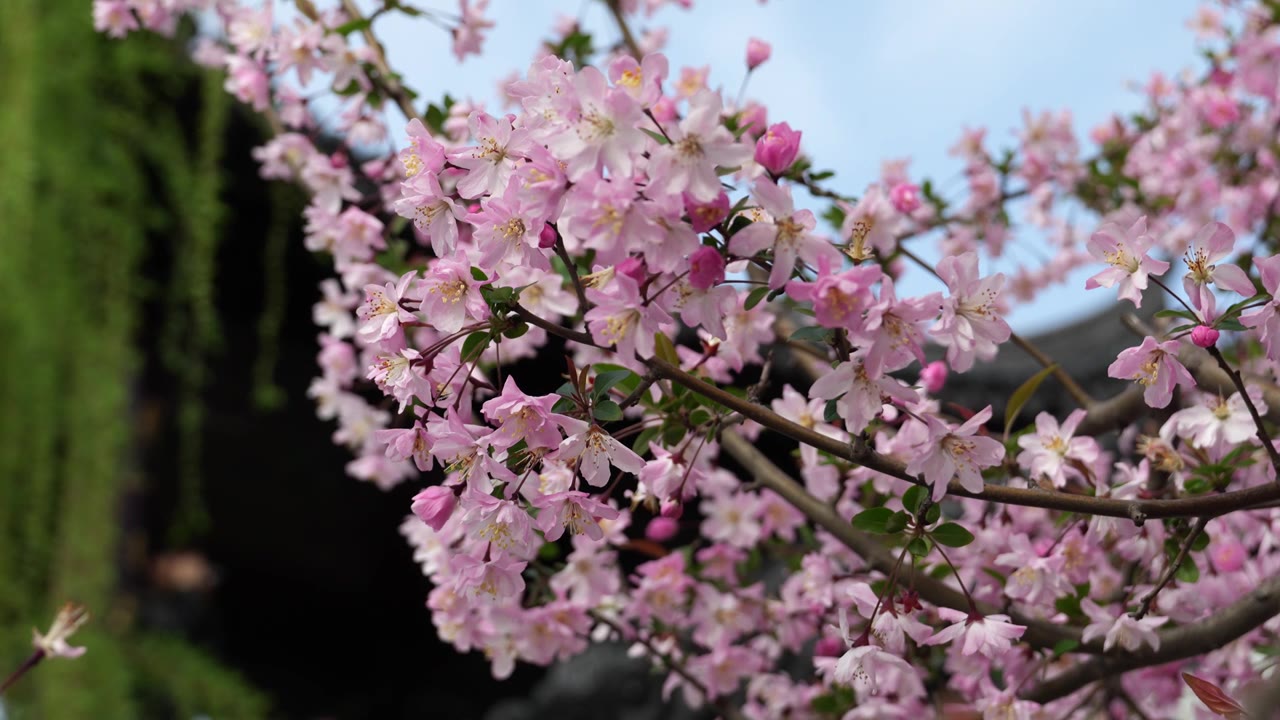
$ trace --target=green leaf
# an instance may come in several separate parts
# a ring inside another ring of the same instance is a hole
[[[552,407],[553,412],[562,414],[570,412],[577,409],[577,405],[571,398],[565,397],[560,397]]]
[[[470,270],[472,276],[476,281],[481,282],[487,281],[488,279],[487,275],[485,274],[483,270],[477,267],[471,267]]]
[[[593,408],[593,414],[596,419],[602,422],[613,422],[623,419],[623,412],[620,406],[615,402],[611,400],[604,400],[596,403]]]
[[[763,286],[750,291],[744,304],[744,310],[751,310],[757,305],[769,294],[770,290],[767,286]]]
[[[461,358],[462,362],[469,362],[479,357],[487,346],[491,335],[486,331],[479,331],[468,335],[463,344],[461,352]]]
[[[1053,647],[1053,657],[1057,658],[1065,654],[1074,650],[1079,647],[1080,643],[1079,641],[1072,639],[1065,639],[1056,643]]]
[[[1083,615],[1079,598],[1075,596],[1058,597],[1055,601],[1055,609],[1069,616],[1076,617]]]
[[[661,359],[675,366],[679,367],[680,363],[674,345],[669,337],[662,333],[655,333],[655,354]]]
[[[636,374],[629,370],[621,369],[609,371],[600,372],[596,375],[593,387],[593,395],[598,398],[607,396],[609,390],[630,376]]]
[[[1156,312],[1155,315],[1156,318],[1164,318],[1179,317],[1184,318],[1193,322],[1198,322],[1198,318],[1187,310],[1164,309]]]
[[[373,22],[371,18],[359,18],[361,19],[352,20],[334,28],[334,32],[340,35],[346,36],[353,32],[362,31],[371,27]]]
[[[1190,549],[1195,552],[1199,552],[1205,550],[1211,542],[1210,536],[1206,532],[1201,532],[1192,543]]]
[[[648,450],[650,442],[656,438],[661,432],[661,427],[650,427],[639,433],[633,443],[631,448],[633,452],[640,454]]]
[[[520,337],[527,333],[530,327],[527,322],[519,322],[509,327],[502,333],[504,337],[511,339],[515,339]]]
[[[824,422],[834,422],[839,417],[838,412],[838,398],[827,401],[824,407]]]
[[[1178,581],[1186,583],[1193,583],[1197,582],[1200,576],[1198,567],[1193,557],[1187,556],[1181,565],[1175,573],[1175,577]]]
[[[928,510],[925,513],[925,517],[924,522],[926,526],[936,523],[941,518],[941,506],[935,503],[929,506]]]
[[[644,128],[640,128],[641,131],[645,133],[661,145],[669,145],[670,141],[663,135],[661,133]]]
[[[929,532],[930,536],[938,543],[950,547],[963,547],[975,541],[974,535],[960,525],[950,522],[946,522]]]
[[[894,515],[894,511],[885,507],[875,507],[861,512],[853,517],[852,524],[854,528],[868,532],[880,534],[887,534],[887,524],[890,518]]]
[[[560,554],[560,549],[556,542],[545,542],[539,549],[537,554],[539,560],[546,562],[550,562],[559,558]]]
[[[924,486],[914,485],[904,493],[902,500],[903,505],[906,510],[914,515],[917,514],[922,503],[928,495],[928,492]]]
[[[885,532],[888,534],[895,534],[900,532],[906,528],[909,521],[910,517],[905,511],[898,511],[892,514],[885,524]]]
[[[1035,374],[1016,389],[1009,399],[1005,411],[1005,422],[1004,437],[1006,441],[1012,427],[1022,409],[1035,393],[1039,386],[1057,367],[1055,363]]]
[[[825,344],[829,339],[831,331],[827,328],[819,326],[807,326],[797,329],[790,337],[791,340],[811,341]]]
[[[1210,490],[1211,486],[1208,480],[1202,477],[1192,477],[1185,482],[1184,486],[1184,490],[1189,494],[1195,495],[1202,494]]]
[[[907,549],[911,554],[917,558],[923,558],[928,556],[932,549],[932,545],[927,537],[915,537],[907,544]]]
[[[1227,331],[1238,332],[1243,332],[1248,329],[1243,324],[1236,320],[1228,319],[1223,319],[1216,323],[1216,328]]]

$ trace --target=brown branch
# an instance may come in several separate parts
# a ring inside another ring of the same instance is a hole
[[[779,468],[754,446],[734,431],[721,434],[720,444],[760,485],[773,491],[863,559],[872,568],[888,574],[895,563],[894,552],[868,534],[857,530],[830,507],[809,493],[798,483]],[[1040,647],[1050,647],[1063,640],[1080,640],[1080,630],[1010,613],[1015,623],[1028,626],[1023,640]],[[926,574],[917,574],[913,583],[920,596],[935,605],[968,612],[971,605],[963,593]],[[979,603],[978,609],[985,614],[999,613],[999,609]]]
[[[1210,355],[1214,358],[1222,372],[1228,376],[1248,409],[1256,427],[1260,439],[1269,456],[1273,467],[1277,474],[1276,480],[1280,483],[1280,455],[1273,442],[1263,420],[1248,393],[1241,374],[1229,365],[1217,347],[1212,346],[1207,349]]]
[[[1203,531],[1208,522],[1208,518],[1198,518],[1194,523],[1190,531],[1184,540],[1175,559],[1165,570],[1155,587],[1142,598],[1140,607],[1132,616],[1140,621],[1149,611],[1160,591],[1168,584],[1185,561],[1191,546]]]
[[[637,61],[641,60],[643,56],[638,43],[627,22],[622,10],[620,0],[604,0],[622,36],[622,44]]]
[[[1138,523],[1153,518],[1215,516],[1280,499],[1280,485],[1270,484],[1226,493],[1169,500],[1122,500],[1033,489],[1016,488],[987,484],[982,491],[970,492],[953,479],[948,487],[948,494],[1006,504],[1131,519]],[[916,485],[928,485],[923,480],[907,473],[903,463],[880,454],[865,446],[855,447],[797,424],[765,408],[731,394],[657,357],[645,361],[654,372],[735,411],[772,430],[837,457]]]
[[[371,26],[367,26],[362,29],[361,33],[366,43],[374,52],[378,76],[369,79],[385,94],[393,100],[405,116],[406,120],[421,119],[413,105],[409,94],[390,69],[385,49],[374,33]],[[342,0],[342,6],[352,21],[365,20],[354,0]]]
[[[1280,576],[1269,580],[1225,609],[1217,612],[1202,620],[1161,633],[1159,650],[1147,648],[1134,653],[1104,655],[1073,666],[1061,673],[1027,690],[1022,697],[1042,704],[1066,696],[1095,681],[1136,669],[1153,666],[1200,655],[1220,648],[1260,626],[1280,612]]]

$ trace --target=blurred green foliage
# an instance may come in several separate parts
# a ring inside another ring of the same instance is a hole
[[[142,635],[133,628],[129,604],[121,595],[122,499],[139,481],[132,439],[139,335],[161,330],[139,327],[144,293],[164,294],[166,365],[178,372],[180,393],[189,400],[198,396],[203,382],[202,357],[217,343],[217,324],[212,302],[219,205],[221,146],[229,104],[217,78],[195,69],[175,43],[145,36],[118,43],[97,35],[92,29],[89,3],[60,0],[1,0],[0,5],[0,287],[0,675],[29,655],[32,625],[46,626],[64,600],[88,605],[95,617],[73,640],[90,648],[79,661],[46,661],[6,697],[11,717],[50,719],[169,717],[251,718],[266,715],[266,704],[251,688],[207,657],[178,641]],[[147,235],[172,237],[175,266],[169,287],[149,289],[139,279]],[[183,402],[178,421],[188,442],[199,437],[199,402]],[[184,127],[179,99],[199,98],[195,127]],[[188,445],[180,451],[183,467],[194,472],[200,447]]]

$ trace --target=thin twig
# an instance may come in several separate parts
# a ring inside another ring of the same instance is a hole
[[[1190,531],[1184,540],[1175,559],[1165,570],[1156,586],[1142,598],[1140,607],[1133,615],[1134,619],[1141,620],[1150,610],[1158,594],[1168,584],[1185,561],[1191,547],[1197,538],[1204,530],[1210,518],[1202,517],[1195,520]]]
[[[1214,358],[1219,366],[1228,376],[1235,386],[1240,396],[1248,409],[1257,429],[1259,437],[1268,454],[1276,473],[1276,481],[1280,483],[1280,452],[1276,448],[1265,425],[1262,417],[1248,393],[1242,377],[1238,370],[1231,367],[1216,346],[1211,346],[1207,350]]]

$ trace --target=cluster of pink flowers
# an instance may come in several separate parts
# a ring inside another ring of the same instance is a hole
[[[1164,624],[1186,629],[1231,605],[1280,568],[1274,509],[1224,514],[1202,524],[1050,511],[1061,498],[1133,503],[1269,486],[1277,473],[1262,422],[1280,358],[1280,262],[1270,255],[1277,226],[1276,138],[1280,29],[1258,9],[1244,9],[1239,29],[1200,20],[1225,45],[1208,76],[1179,86],[1153,80],[1150,115],[1095,129],[1099,158],[1083,158],[1067,113],[1026,115],[1016,148],[997,160],[981,130],[967,130],[953,151],[965,163],[966,197],[947,204],[896,160],[854,201],[836,201],[830,233],[797,196],[829,196],[801,152],[802,133],[755,103],[733,103],[708,86],[707,69],[671,69],[657,33],[583,68],[546,53],[506,87],[510,115],[460,101],[407,121],[396,153],[356,152],[386,139],[390,106],[413,107],[375,44],[352,44],[363,24],[341,7],[275,21],[270,7],[230,0],[94,0],[95,22],[115,37],[140,28],[170,32],[180,12],[213,11],[225,34],[196,43],[200,61],[226,69],[228,92],[279,119],[284,129],[256,152],[264,175],[307,187],[306,246],[331,256],[337,277],[324,282],[314,318],[323,331],[312,398],[353,456],[348,473],[385,489],[408,481],[422,486],[401,529],[434,587],[426,602],[442,641],[487,656],[497,677],[509,676],[516,661],[546,665],[607,638],[621,638],[667,673],[667,688],[695,706],[745,693],[746,717],[906,717],[939,709],[925,688],[943,684],[968,707],[992,717],[1057,717],[1094,699],[1086,681],[1053,696],[1038,687],[1098,655],[1159,651]],[[1065,420],[1041,412],[1030,427],[1003,438],[989,425],[994,408],[945,408],[938,398],[949,375],[992,360],[1013,335],[1003,315],[1076,267],[1103,264],[1089,282],[1139,306],[1154,286],[1165,291],[1176,315],[1116,358],[1108,374],[1140,389],[1142,405],[1171,413],[1093,422],[1106,404],[1085,397]],[[1050,239],[1052,259],[1011,276],[983,271],[1016,230],[1005,205],[1018,198]],[[1149,663],[1097,696],[1100,704],[1126,697],[1160,716],[1184,693],[1179,663]],[[790,483],[759,480],[723,436],[753,438],[768,429],[801,441]],[[1249,654],[1275,639],[1268,622],[1194,660],[1199,675],[1234,688],[1255,678]],[[341,150],[322,152],[301,89],[321,78],[344,97]],[[903,251],[923,235],[941,243],[940,291],[900,297]],[[773,350],[787,343],[823,359],[808,388],[785,383],[764,403]],[[1200,388],[1192,369],[1220,360],[1224,332],[1237,352],[1238,387]],[[459,58],[481,48],[484,3],[463,1],[452,35]],[[761,556],[790,558],[792,571],[778,586],[766,586],[756,564]],[[566,371],[559,381],[516,373],[516,361],[538,357]],[[1081,235],[1064,210],[1077,201],[1101,213],[1095,232]],[[828,512],[891,559],[887,564],[828,524]],[[766,64],[772,49],[755,38],[747,45],[745,73]],[[778,668],[791,657],[812,656],[812,673],[795,675]],[[1003,508],[991,502],[993,487],[1022,500]],[[406,254],[388,253],[393,236],[413,242]],[[945,347],[945,361],[926,362],[927,345]],[[623,19],[640,12],[639,2],[617,4]],[[1169,263],[1185,253],[1182,284]],[[714,397],[703,382],[735,391]],[[1255,248],[1236,235],[1263,234]]]

